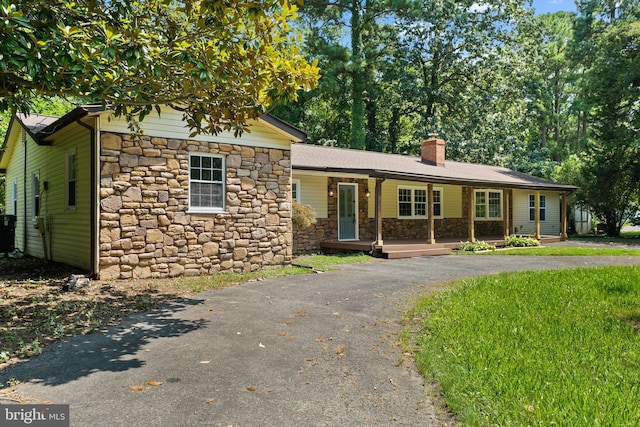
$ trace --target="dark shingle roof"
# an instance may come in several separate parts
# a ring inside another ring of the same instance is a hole
[[[38,133],[45,128],[58,120],[60,118],[51,116],[36,114],[17,114],[17,117],[24,126],[34,135]]]
[[[574,191],[576,187],[560,184],[547,180],[511,170],[504,167],[447,161],[444,166],[436,166],[423,163],[419,157],[329,147],[298,143],[292,145],[292,165],[294,170],[308,170],[341,173],[349,173],[366,174],[372,177],[400,179],[446,184],[469,185],[478,186],[568,191]]]
[[[73,122],[84,117],[89,114],[103,112],[103,107],[99,104],[91,104],[78,107],[61,117],[55,117],[37,114],[17,114],[16,117],[23,125],[35,140],[40,144],[45,144],[46,139],[57,131],[63,128]]]

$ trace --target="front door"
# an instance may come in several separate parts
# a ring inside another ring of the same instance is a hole
[[[357,203],[357,184],[345,183],[338,183],[338,240],[357,240],[358,238],[357,232],[358,228],[357,215],[358,208]]]

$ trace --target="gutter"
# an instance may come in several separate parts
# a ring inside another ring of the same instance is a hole
[[[376,178],[406,180],[438,184],[446,184],[467,186],[471,186],[501,189],[503,188],[514,189],[557,191],[566,191],[569,193],[576,191],[579,187],[557,184],[548,185],[531,183],[518,183],[495,181],[487,181],[474,179],[452,178],[422,175],[374,169],[352,169],[325,167],[325,168],[297,166],[293,165],[291,169],[301,171],[315,171],[329,174],[332,173],[367,175],[372,178]]]
[[[285,122],[281,120],[276,117],[267,113],[259,116],[258,121],[268,126],[281,133],[284,133],[291,137],[293,142],[304,142],[307,138],[307,134],[303,131],[290,124]]]
[[[421,182],[429,182],[441,184],[447,184],[481,186],[492,188],[526,189],[531,190],[562,191],[566,191],[570,193],[576,191],[579,187],[551,183],[551,185],[538,184],[532,183],[515,183],[496,181],[489,181],[473,179],[431,177],[419,175],[407,174],[375,170],[370,176],[383,178],[381,177],[400,179],[408,179]]]

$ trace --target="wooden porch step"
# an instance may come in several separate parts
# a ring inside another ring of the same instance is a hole
[[[409,251],[439,249],[443,248],[444,246],[435,244],[431,245],[427,244],[384,244],[382,251],[385,252],[390,252]]]
[[[420,249],[412,249],[398,250],[395,248],[391,249],[387,249],[383,248],[382,254],[385,258],[392,259],[409,258],[413,257],[430,256],[449,255],[453,250],[449,248],[439,247],[440,248]]]
[[[553,243],[560,242],[564,240],[566,240],[559,236],[555,236],[549,237],[544,236],[540,238],[540,242],[542,245],[550,243]]]

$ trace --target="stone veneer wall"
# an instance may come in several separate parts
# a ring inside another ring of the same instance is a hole
[[[292,234],[290,192],[291,188],[291,163],[289,150],[250,147],[241,145],[146,137],[134,140],[127,135],[103,133],[101,137],[100,224],[100,279],[154,278],[211,274],[223,271],[254,271],[264,266],[290,264],[292,256]],[[193,152],[226,155],[226,212],[219,214],[188,214],[188,155]]]
[[[328,237],[331,229],[336,227],[334,219],[321,218],[323,219],[317,219],[316,224],[304,229],[298,229],[294,230],[293,243],[293,252],[297,255],[313,253],[317,253],[321,250],[320,246],[320,242],[327,240],[332,240]]]

